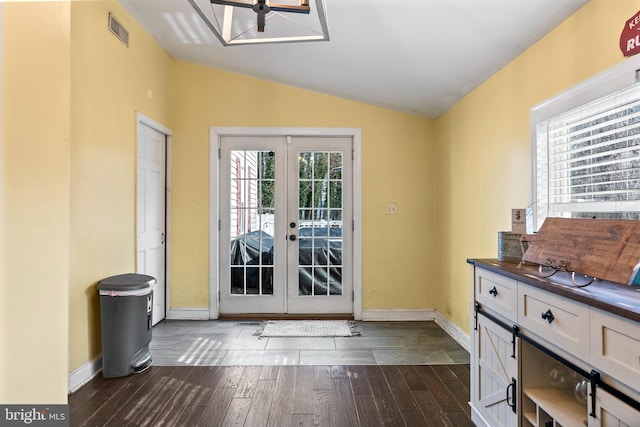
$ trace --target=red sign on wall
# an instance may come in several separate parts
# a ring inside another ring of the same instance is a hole
[[[634,55],[640,52],[640,11],[627,21],[626,22],[620,37],[620,49],[625,57]]]

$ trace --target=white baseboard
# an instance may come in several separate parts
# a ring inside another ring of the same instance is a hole
[[[208,308],[170,308],[166,319],[177,320],[209,320],[210,317]]]
[[[402,309],[362,309],[362,321],[430,321],[435,320],[436,311],[432,309],[412,309],[408,310]]]
[[[413,309],[409,310],[399,309],[368,309],[362,311],[362,321],[434,321],[457,342],[466,350],[470,352],[470,336],[436,310],[432,309]]]
[[[470,336],[467,334],[460,328],[445,317],[440,313],[436,311],[435,322],[468,352],[470,352],[470,344],[471,346]]]
[[[87,362],[69,374],[69,393],[73,393],[79,389],[102,371],[102,358],[101,355],[96,358]]]

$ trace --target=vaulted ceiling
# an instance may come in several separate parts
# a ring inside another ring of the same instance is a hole
[[[585,4],[586,0],[325,0],[330,41],[234,46],[223,46],[187,0],[118,0],[125,8],[174,58],[235,72],[343,98],[432,118],[439,115],[512,60]],[[210,8],[206,0],[198,2]],[[267,19],[266,32],[271,30]]]

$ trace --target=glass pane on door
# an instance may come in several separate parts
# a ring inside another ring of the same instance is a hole
[[[230,239],[230,260],[231,276],[229,292],[233,295],[273,295],[274,257],[275,183],[275,157],[273,151],[242,150],[231,150],[230,155]]]
[[[298,262],[298,295],[303,296],[342,295],[342,271],[343,225],[342,221],[343,203],[342,196],[343,174],[343,153],[331,151],[304,151],[299,153],[298,170],[298,219],[299,223]]]

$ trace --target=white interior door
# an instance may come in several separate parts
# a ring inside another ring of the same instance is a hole
[[[153,325],[165,318],[165,302],[166,298],[165,279],[165,204],[166,184],[165,180],[166,170],[166,135],[139,122],[138,139],[137,205],[137,218],[136,222],[137,234],[137,272],[154,277],[157,281],[154,290],[153,313]]]
[[[353,313],[353,279],[352,254],[353,244],[351,192],[352,188],[352,137],[290,137],[286,136],[250,137],[231,136],[220,138],[220,230],[219,267],[220,312],[224,314],[241,313]]]

